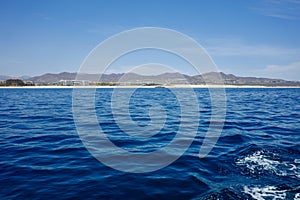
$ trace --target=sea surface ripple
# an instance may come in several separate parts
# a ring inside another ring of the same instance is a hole
[[[296,199],[300,200],[300,89],[281,89],[277,88],[261,89],[226,89],[227,103],[227,110],[226,119],[221,136],[212,151],[205,158],[199,159],[198,154],[210,122],[211,112],[210,97],[207,89],[194,89],[199,101],[199,110],[200,114],[198,132],[191,146],[180,158],[170,165],[157,171],[143,174],[134,174],[118,171],[106,166],[93,157],[85,147],[77,133],[72,111],[72,89],[0,89],[0,199],[140,199]],[[151,121],[160,120],[162,116],[154,113],[148,114],[152,104],[160,104],[166,111],[165,125],[158,134],[150,138],[136,140],[131,137],[124,137],[113,117],[110,99],[114,89],[96,89],[95,106],[100,125],[112,141],[118,146],[129,151],[149,152],[154,151],[168,144],[174,137],[180,125],[180,105],[170,90],[162,88],[138,89],[131,98],[129,111],[132,119],[142,127],[148,125]],[[184,93],[186,89],[177,89]]]

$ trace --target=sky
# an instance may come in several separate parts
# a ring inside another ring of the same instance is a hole
[[[140,27],[160,27],[178,31],[194,39],[205,49],[217,66],[219,71],[240,76],[249,76],[277,78],[300,81],[300,0],[252,0],[248,1],[232,0],[183,0],[179,1],[173,0],[118,0],[103,1],[83,0],[25,0],[0,0],[0,75],[19,76],[25,75],[32,76],[48,73],[71,72],[77,72],[84,60],[89,54],[91,50],[106,39],[123,31]],[[154,51],[134,52],[126,58],[122,58],[114,64],[110,72],[119,73],[127,71],[134,66],[150,63],[160,63],[164,65],[169,65],[179,72],[193,75],[194,71],[183,62],[165,52]]]

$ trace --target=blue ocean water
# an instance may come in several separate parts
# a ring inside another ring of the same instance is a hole
[[[0,89],[0,187],[0,199],[158,199],[300,199],[300,89],[280,89],[276,88],[262,89],[252,89],[226,89],[227,101],[227,110],[226,119],[221,136],[213,149],[205,158],[199,159],[198,155],[205,133],[209,126],[211,111],[210,97],[207,89],[195,89],[199,102],[199,110],[200,114],[198,132],[192,144],[180,158],[170,165],[157,171],[138,174],[122,172],[106,166],[93,157],[85,147],[77,133],[72,111],[72,89]],[[175,136],[179,128],[180,107],[175,97],[168,89],[160,88],[153,89],[138,89],[131,99],[129,111],[133,120],[137,122],[142,127],[151,122],[151,117],[160,117],[159,113],[150,116],[148,111],[149,105],[154,102],[163,106],[166,110],[167,115],[164,126],[160,133],[146,140],[134,140],[124,137],[113,118],[110,99],[113,89],[96,89],[96,111],[100,126],[105,130],[111,140],[118,146],[129,151],[151,152],[169,143]],[[184,93],[186,89],[177,89]]]

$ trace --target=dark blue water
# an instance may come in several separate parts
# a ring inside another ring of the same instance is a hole
[[[300,89],[226,89],[227,109],[226,120],[221,136],[213,149],[205,158],[199,159],[198,153],[210,121],[211,109],[209,95],[207,89],[195,89],[199,102],[200,114],[198,132],[192,144],[180,158],[170,165],[157,171],[139,174],[122,172],[106,166],[100,162],[89,153],[81,141],[77,133],[72,112],[72,89],[0,89],[0,199],[159,199],[300,199]],[[110,99],[113,89],[97,89],[96,96],[96,110],[99,123],[111,140],[118,146],[129,151],[151,152],[164,146],[174,138],[179,128],[178,122],[180,113],[180,107],[174,96],[168,89],[139,89],[131,99],[129,111],[133,121],[137,122],[142,127],[150,123],[153,116],[159,118],[159,114],[150,116],[148,109],[150,102],[161,104],[166,110],[165,124],[160,133],[146,140],[134,140],[124,137],[111,114]]]

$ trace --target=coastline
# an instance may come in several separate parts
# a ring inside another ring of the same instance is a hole
[[[156,86],[8,86],[10,87],[4,86],[0,86],[0,89],[67,89],[80,88],[84,89],[105,88],[156,88]],[[300,88],[300,86],[272,86],[254,85],[172,85],[168,86],[163,86],[163,88],[267,88]]]

